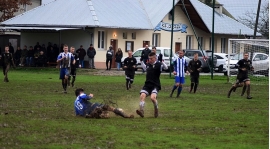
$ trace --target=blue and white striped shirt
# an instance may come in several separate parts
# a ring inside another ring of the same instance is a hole
[[[187,68],[188,64],[186,61],[186,59],[184,57],[180,58],[179,57],[175,59],[174,62],[174,71],[176,72],[176,76],[181,77],[185,77],[185,69]]]

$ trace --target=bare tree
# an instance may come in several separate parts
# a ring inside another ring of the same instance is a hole
[[[267,5],[263,5],[261,8],[259,16],[258,26],[257,27],[257,31],[262,34],[263,37],[269,39],[269,3],[268,1]],[[245,16],[239,17],[238,21],[244,24],[250,28],[253,29],[255,28],[255,19],[257,14],[255,13],[257,12],[247,11],[245,14]]]
[[[31,5],[31,1],[29,0],[0,0],[0,12],[2,12],[2,15],[0,17],[0,22],[4,21],[10,18],[14,17],[14,13],[19,11],[20,10],[20,6],[22,5],[26,6],[24,5]]]

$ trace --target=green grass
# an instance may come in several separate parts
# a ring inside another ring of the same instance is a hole
[[[241,89],[238,89],[229,99],[225,97],[231,85],[232,84],[226,83],[227,78],[222,76],[214,76],[214,80],[211,80],[209,76],[201,76],[200,83],[197,94],[188,94],[188,87],[190,83],[188,76],[180,99],[172,98],[168,97],[174,81],[167,76],[161,75],[162,89],[158,95],[159,107],[159,118],[153,118],[153,106],[149,98],[146,99],[145,118],[141,118],[135,114],[135,119],[124,119],[111,113],[111,118],[107,119],[88,119],[76,117],[74,115],[73,103],[75,99],[74,88],[68,88],[68,94],[62,94],[61,84],[57,69],[25,69],[19,68],[16,70],[11,70],[9,74],[9,83],[0,82],[0,148],[85,148],[116,149],[143,148],[147,149],[151,148],[170,149],[200,149],[211,148],[215,149],[219,148],[234,149],[264,149],[269,148],[269,96],[268,85],[256,85],[252,84],[251,88],[252,100],[248,100],[244,97],[240,96]],[[103,102],[104,99],[110,99],[114,101],[128,113],[135,113],[139,103],[139,92],[145,80],[145,75],[136,75],[134,84],[131,90],[125,91],[125,76],[97,76],[90,72],[82,70],[78,72],[75,87],[83,87],[87,93],[92,93],[95,95],[91,102]]]

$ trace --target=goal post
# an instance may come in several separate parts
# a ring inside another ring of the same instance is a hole
[[[239,60],[243,59],[243,54],[246,52],[250,53],[249,54],[249,58],[251,61],[254,68],[254,71],[249,71],[249,76],[251,79],[251,83],[254,84],[269,84],[269,78],[268,80],[269,70],[269,40],[265,39],[229,39],[228,42],[228,60],[225,62],[224,67],[225,71],[224,74],[227,75],[229,83],[234,83],[236,80],[236,76],[238,72],[238,70],[235,66]]]

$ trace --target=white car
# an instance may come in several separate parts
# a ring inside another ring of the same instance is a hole
[[[161,53],[163,55],[163,59],[165,63],[169,68],[170,64],[170,51],[171,51],[169,47],[156,47],[156,54],[160,54]],[[137,62],[137,69],[142,69],[140,60],[142,51],[146,48],[140,48],[138,49],[137,50],[133,52],[133,57],[136,58]],[[123,61],[124,63],[124,59],[127,57],[123,57],[121,60],[122,66],[124,66]],[[152,48],[153,47],[149,47],[150,51]],[[172,54],[172,58],[173,60],[173,56]]]
[[[218,72],[222,72],[226,69],[223,69],[223,65],[228,59],[228,54],[224,53],[214,53],[214,54],[217,58],[217,62],[214,70]]]
[[[269,73],[269,58],[267,54],[263,53],[259,53],[255,52],[257,53],[249,53],[250,57],[249,59],[252,61],[252,65],[254,68],[254,73],[262,74],[264,75],[268,75]],[[239,60],[243,59],[243,53],[241,53],[234,55],[230,60],[230,61],[229,65],[228,64],[228,60],[224,63],[223,67],[225,71],[224,70],[224,75],[227,75],[228,70],[228,66],[229,66],[230,66],[230,73],[233,74],[237,74],[238,70],[235,66],[238,62]]]

